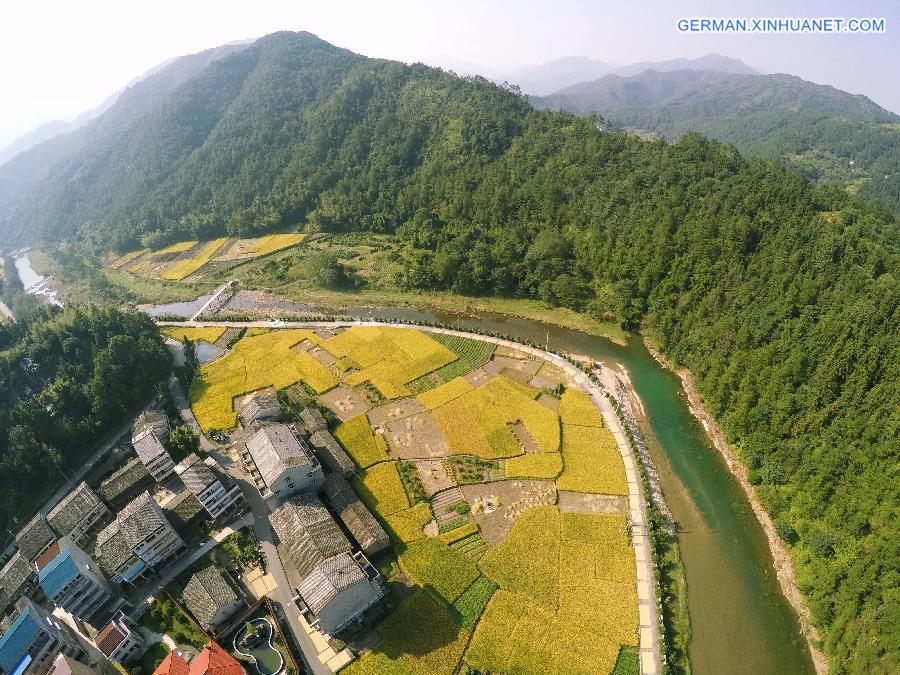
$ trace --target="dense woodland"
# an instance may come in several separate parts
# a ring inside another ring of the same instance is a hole
[[[610,76],[570,87],[534,102],[540,107],[566,110],[581,114],[596,112],[611,120],[616,126],[646,130],[675,141],[691,130],[735,145],[742,153],[778,161],[805,174],[810,180],[840,185],[869,199],[881,202],[900,214],[900,118],[861,95],[854,95],[788,75],[753,75],[694,70],[659,72],[650,70],[633,77]]]
[[[16,525],[31,517],[52,489],[77,468],[103,436],[139,404],[149,400],[171,369],[170,355],[154,323],[144,314],[99,307],[58,309],[45,305],[26,318],[19,316],[15,322],[0,323],[0,529],[17,531]]]
[[[790,547],[834,672],[896,672],[900,667],[898,443],[900,436],[900,254],[894,214],[834,188],[814,185],[771,161],[743,159],[736,149],[689,133],[673,144],[604,131],[597,118],[535,110],[517,91],[423,67],[366,59],[302,34],[275,34],[209,66],[154,109],[55,165],[38,187],[0,215],[0,231],[20,239],[37,234],[51,241],[79,241],[96,250],[131,250],[139,245],[301,226],[327,231],[393,232],[402,243],[406,286],[470,294],[536,297],[645,331],[669,357],[694,371],[701,392],[752,472],[756,488]],[[134,335],[154,364],[159,343]],[[149,384],[158,374],[153,365],[143,365]],[[26,337],[16,349],[39,348]],[[103,352],[83,352],[87,364]]]

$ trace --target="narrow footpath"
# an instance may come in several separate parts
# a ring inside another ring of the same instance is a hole
[[[563,370],[583,389],[589,394],[601,413],[605,424],[615,439],[624,464],[629,492],[628,500],[637,575],[637,591],[639,615],[639,635],[640,669],[642,675],[656,675],[661,672],[659,617],[649,538],[647,510],[636,459],[621,423],[602,389],[593,383],[585,373],[562,357],[549,352],[504,339],[456,330],[407,324],[375,321],[277,321],[220,322],[191,320],[178,322],[158,321],[159,326],[197,327],[272,328],[325,328],[363,326],[381,326],[413,329],[479,340],[524,352],[551,363]],[[254,531],[261,543],[274,577],[278,585],[277,600],[285,609],[298,643],[303,650],[308,664],[317,675],[330,672],[327,668],[321,669],[311,640],[300,625],[281,562],[274,545],[271,529],[267,517],[268,507],[252,486],[244,479],[242,487],[254,513]]]

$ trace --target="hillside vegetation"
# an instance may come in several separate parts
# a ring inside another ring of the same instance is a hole
[[[583,113],[596,112],[619,126],[647,130],[674,141],[692,130],[735,145],[742,153],[780,161],[789,168],[799,170],[812,180],[838,184],[900,212],[900,118],[861,95],[854,95],[788,75],[753,75],[694,70],[663,72],[648,70],[633,77],[610,76],[575,85],[534,101],[539,107]]]
[[[734,149],[689,133],[672,145],[599,130],[596,118],[535,110],[518,93],[421,66],[366,59],[304,34],[275,34],[209,66],[123,132],[55,165],[39,187],[2,216],[1,236],[39,235],[52,240],[81,239],[100,251],[112,244],[121,254],[145,246],[307,225],[325,231],[393,232],[399,243],[400,281],[409,288],[540,299],[644,330],[673,361],[692,369],[703,397],[750,468],[760,496],[791,550],[834,672],[895,672],[900,665],[898,599],[898,453],[900,394],[898,227],[893,214],[829,186],[817,186],[771,162],[745,159]]]

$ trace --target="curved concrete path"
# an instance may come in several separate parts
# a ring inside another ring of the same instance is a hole
[[[629,493],[628,499],[637,574],[637,592],[639,615],[639,641],[640,667],[642,675],[657,675],[661,670],[659,621],[649,537],[646,503],[635,456],[619,419],[601,388],[593,383],[585,373],[562,357],[543,350],[500,338],[450,329],[409,324],[374,321],[256,321],[239,322],[191,321],[174,322],[157,321],[160,326],[250,328],[257,327],[278,329],[287,328],[323,328],[365,326],[376,326],[408,328],[480,340],[522,351],[554,364],[565,372],[583,389],[589,394],[601,413],[605,424],[615,438],[625,469]]]

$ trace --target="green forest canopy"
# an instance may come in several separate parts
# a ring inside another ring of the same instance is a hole
[[[706,402],[750,469],[760,497],[791,547],[800,587],[808,599],[834,672],[886,672],[900,668],[898,485],[900,390],[898,228],[894,215],[833,187],[817,186],[769,161],[743,159],[735,149],[689,133],[674,144],[603,132],[595,118],[535,110],[517,92],[421,66],[367,59],[333,47],[308,34],[275,34],[209,66],[147,115],[55,166],[38,188],[5,216],[7,232],[35,232],[52,241],[80,239],[97,249],[131,250],[148,237],[155,241],[254,233],[301,224],[327,231],[393,232],[403,244],[407,287],[472,294],[534,297],[643,329],[673,361],[691,368]]]

